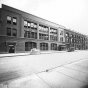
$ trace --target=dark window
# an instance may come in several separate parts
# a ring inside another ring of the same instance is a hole
[[[63,42],[63,37],[60,37],[60,42]]]
[[[39,39],[41,39],[48,40],[49,38],[50,37],[46,34],[43,34],[39,33]]]
[[[24,37],[27,37],[27,33],[29,32],[25,31],[24,32]]]
[[[11,24],[11,17],[9,16],[7,16],[7,23],[10,24]]]
[[[31,26],[31,24],[28,20],[28,28],[32,27]]]
[[[7,28],[7,35],[10,36],[11,36],[11,28]]]
[[[51,43],[51,50],[57,50],[57,44],[53,43]]]
[[[13,29],[13,36],[17,36],[17,29]]]
[[[48,50],[48,43],[40,43],[40,50]]]
[[[17,18],[15,17],[13,17],[13,25],[17,25]]]
[[[34,48],[37,48],[37,43],[33,42],[25,42],[25,51],[29,51]]]
[[[50,40],[57,41],[57,36],[51,35],[50,36]]]

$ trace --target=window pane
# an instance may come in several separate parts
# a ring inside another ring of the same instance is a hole
[[[27,27],[27,21],[24,21],[24,27]]]
[[[17,23],[17,18],[13,17],[13,24],[16,25]]]
[[[13,36],[17,36],[17,29],[13,29]]]
[[[11,24],[11,17],[9,16],[7,16],[7,23],[10,24]]]
[[[10,36],[11,36],[11,28],[7,28],[7,35]]]

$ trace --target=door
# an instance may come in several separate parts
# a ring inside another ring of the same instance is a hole
[[[9,53],[14,53],[15,51],[15,46],[13,45],[9,45]]]

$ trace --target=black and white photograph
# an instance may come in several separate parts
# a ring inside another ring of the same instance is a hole
[[[88,0],[0,0],[0,88],[88,88]]]

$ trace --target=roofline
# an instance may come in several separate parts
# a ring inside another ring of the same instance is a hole
[[[7,5],[3,4],[2,5],[2,9],[6,8],[5,7],[5,6],[16,10],[20,12],[25,13],[29,15],[33,16],[46,21],[54,24],[59,26],[63,28],[66,28],[63,26],[58,24],[48,20],[42,18],[37,16],[24,11],[17,9]]]

